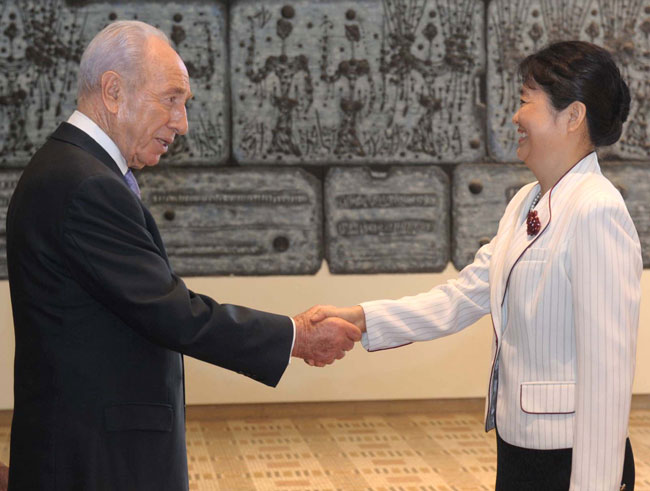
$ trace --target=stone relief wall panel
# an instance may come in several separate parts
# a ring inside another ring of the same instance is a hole
[[[271,1],[238,0],[232,4],[230,38],[234,157],[243,164],[272,164],[283,163],[307,165],[377,163],[450,163],[478,160],[485,154],[480,95],[481,76],[485,63],[483,32],[484,3],[476,0],[447,0]]]
[[[602,167],[603,173],[620,191],[636,227],[641,244],[644,268],[650,267],[650,167],[647,163],[639,162],[605,162]]]
[[[225,161],[229,154],[229,101],[226,96],[227,84],[226,12],[222,4],[215,1],[164,2],[140,1],[110,3],[78,0],[48,0],[44,1],[4,0],[0,9],[0,84],[0,167],[21,167],[26,165],[34,151],[60,123],[68,118],[76,106],[77,74],[79,62],[84,49],[95,34],[112,21],[136,19],[155,25],[167,34],[188,68],[195,97],[188,105],[189,134],[184,137],[178,137],[163,160],[169,164],[185,165],[189,162],[204,165],[213,165]]]
[[[454,169],[452,188],[452,261],[456,269],[460,270],[472,262],[478,249],[489,242],[497,232],[499,221],[505,210],[508,203],[522,186],[536,180],[533,174],[522,164],[461,164]]]
[[[6,243],[6,225],[7,211],[10,199],[17,184],[20,176],[20,171],[4,170],[0,172],[0,279],[7,279]]]
[[[322,190],[318,179],[298,168],[254,169],[223,168],[219,169],[190,169],[145,171],[138,175],[143,201],[152,213],[159,227],[174,271],[181,275],[237,275],[312,274],[318,271],[322,262]]]
[[[4,213],[19,170],[55,128],[75,107],[77,70],[82,51],[93,36],[107,24],[117,19],[139,19],[162,28],[187,65],[195,98],[188,105],[189,134],[178,138],[157,169],[140,174],[145,200],[152,207],[169,248],[173,267],[182,274],[309,274],[319,270],[325,246],[332,273],[440,271],[450,258],[458,270],[470,262],[480,245],[491,238],[508,200],[520,186],[535,179],[523,166],[483,162],[516,162],[517,135],[510,119],[519,106],[518,61],[551,41],[580,38],[607,47],[614,55],[633,93],[631,111],[620,143],[598,153],[617,162],[603,162],[604,171],[622,191],[642,240],[644,265],[650,268],[650,243],[648,169],[650,150],[650,0],[331,0],[315,1],[191,0],[187,1],[7,0],[0,2],[0,113],[0,210]],[[321,166],[311,172],[325,177],[326,200],[321,199],[323,182],[294,166]],[[412,164],[442,164],[455,174],[452,187],[440,167]],[[228,168],[232,138],[233,157],[244,166]],[[3,253],[0,257],[0,277],[7,274]],[[387,164],[370,169],[363,164]],[[0,249],[6,243],[1,228]]]
[[[571,39],[579,39],[595,43],[610,50],[622,71],[632,94],[631,110],[621,140],[609,149],[604,149],[600,154],[625,159],[647,159],[650,152],[650,26],[650,0],[506,0],[491,0],[487,14],[487,106],[488,146],[490,155],[498,161],[517,161],[516,152],[517,143],[516,130],[511,120],[519,105],[520,82],[517,71],[518,64],[526,56],[552,42]]]
[[[449,178],[445,172],[434,166],[394,166],[386,168],[352,167],[333,167],[325,179],[326,255],[331,273],[381,273],[442,271],[449,260]]]

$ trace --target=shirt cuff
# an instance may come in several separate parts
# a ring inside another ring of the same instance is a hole
[[[362,334],[361,343],[363,347],[366,351],[373,351],[371,348],[370,334],[369,333],[372,329],[368,317],[367,311],[368,307],[371,302],[363,302],[359,304],[363,310],[365,319],[366,329]]]
[[[296,337],[296,327],[295,322],[292,317],[289,317],[291,321],[293,328],[293,336],[290,353],[289,354],[289,359],[288,364],[292,363],[291,362],[291,359],[294,346]]]

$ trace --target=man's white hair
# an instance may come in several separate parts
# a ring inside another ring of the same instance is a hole
[[[100,89],[101,75],[107,71],[114,71],[124,77],[130,85],[139,81],[142,62],[146,54],[144,50],[147,38],[153,36],[162,39],[171,46],[169,39],[160,29],[140,21],[128,20],[114,22],[108,25],[94,37],[85,50],[81,59],[78,78],[78,91],[77,96],[78,101]]]

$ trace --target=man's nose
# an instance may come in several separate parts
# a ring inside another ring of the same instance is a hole
[[[173,109],[172,112],[169,125],[177,134],[182,135],[186,134],[188,130],[188,124],[186,107],[183,105]]]

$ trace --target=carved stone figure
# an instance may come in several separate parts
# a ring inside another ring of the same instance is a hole
[[[260,83],[273,73],[277,77],[279,86],[279,94],[274,91],[271,97],[271,104],[279,111],[273,131],[269,152],[301,156],[301,150],[293,140],[293,111],[299,104],[299,100],[302,95],[294,84],[294,77],[301,72],[305,72],[304,79],[305,84],[304,95],[307,100],[305,111],[309,109],[313,100],[313,92],[311,76],[307,57],[303,55],[287,56],[285,41],[292,32],[293,26],[289,19],[294,16],[295,12],[292,7],[288,6],[282,9],[282,17],[276,22],[276,32],[281,41],[281,54],[267,57],[262,68],[255,70],[255,40],[254,17],[249,18],[251,26],[250,42],[248,49],[246,76],[254,83]],[[296,89],[292,97],[291,88]]]

